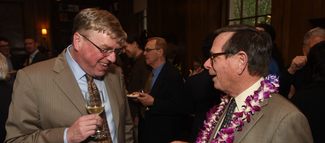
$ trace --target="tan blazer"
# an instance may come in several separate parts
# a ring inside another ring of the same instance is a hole
[[[69,127],[80,117],[88,114],[85,107],[85,102],[78,84],[70,67],[67,62],[65,55],[66,49],[57,58],[35,64],[18,71],[11,103],[9,111],[9,116],[6,125],[7,134],[6,138],[6,142],[40,142],[44,143],[53,142],[58,143],[63,142],[64,130]],[[112,110],[113,117],[115,122],[117,137],[119,143],[134,142],[132,135],[133,135],[133,125],[131,115],[130,113],[120,69],[116,66],[112,64],[108,69],[105,75],[104,80],[107,90]],[[84,142],[91,142],[92,137]]]
[[[250,123],[244,122],[244,126],[242,131],[236,131],[235,134],[234,143],[274,143],[313,143],[313,140],[309,124],[305,116],[290,102],[282,96],[278,94],[272,94],[272,97],[264,100],[261,104],[261,111],[257,111],[252,117]]]

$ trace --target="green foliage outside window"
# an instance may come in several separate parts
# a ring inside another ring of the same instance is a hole
[[[271,4],[272,0],[229,0],[229,25],[238,24],[247,24],[255,26],[256,25],[262,23],[271,24]]]

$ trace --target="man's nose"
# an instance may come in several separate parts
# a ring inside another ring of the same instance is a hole
[[[112,63],[114,63],[116,60],[116,56],[115,52],[112,52],[110,55],[106,56],[107,60],[111,62]]]
[[[204,66],[206,69],[210,69],[212,66],[210,57],[204,64]]]

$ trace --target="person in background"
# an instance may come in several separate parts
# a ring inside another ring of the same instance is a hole
[[[1,115],[0,122],[0,140],[2,143],[5,139],[6,135],[5,124],[7,120],[8,116],[8,111],[11,100],[12,91],[12,87],[6,83],[5,78],[6,80],[7,76],[11,76],[8,73],[8,66],[6,57],[1,53],[0,54],[0,88],[1,98],[0,111]]]
[[[167,54],[166,55],[168,60],[173,64],[175,63],[173,63],[178,52],[178,48],[177,45],[176,45],[172,43],[168,43],[167,46]]]
[[[265,24],[259,24],[254,27],[260,31],[264,31],[270,34],[272,41],[273,45],[272,50],[272,55],[271,62],[270,62],[268,74],[275,74],[279,77],[281,77],[282,73],[283,72],[285,67],[283,58],[281,53],[278,47],[274,42],[276,35],[275,30],[271,25]]]
[[[143,107],[144,108],[140,108],[141,117],[139,120],[139,143],[165,143],[170,142],[177,139],[181,139],[181,108],[183,100],[187,97],[182,94],[184,86],[183,78],[179,71],[170,61],[166,59],[166,52],[167,44],[164,38],[158,37],[153,37],[148,39],[148,41],[145,47],[144,54],[146,63],[152,67],[152,72],[149,77],[144,90],[147,93],[142,93],[138,92],[134,94],[139,94],[137,100],[142,103]]]
[[[144,88],[147,80],[152,69],[149,65],[146,65],[145,61],[145,57],[143,54],[143,45],[139,40],[139,39],[136,35],[132,34],[128,34],[128,36],[125,43],[122,45],[123,51],[128,57],[128,58],[132,59],[131,67],[131,71],[129,77],[127,85],[127,89],[129,93],[132,93]]]
[[[320,42],[325,40],[325,29],[318,27],[317,27],[308,31],[304,37],[303,42],[304,45],[302,46],[303,54],[302,56],[297,56],[292,60],[291,64],[287,66],[287,70],[284,71],[282,77],[281,76],[280,81],[279,94],[280,94],[289,99],[290,99],[295,92],[301,90],[303,86],[304,79],[306,75],[306,69],[304,68],[307,61],[307,56],[309,52],[310,49],[316,44]]]
[[[215,31],[218,36],[214,40],[213,45],[210,51],[210,58],[205,62],[204,67],[209,70],[209,74],[213,76],[214,87],[228,95],[222,97],[220,104],[213,107],[211,111],[207,114],[207,120],[204,124],[205,128],[197,138],[197,142],[232,142],[236,143],[241,142],[249,143],[252,142],[257,143],[278,142],[282,143],[297,142],[312,143],[313,140],[307,118],[295,106],[282,96],[276,93],[279,86],[277,76],[271,75],[263,77],[268,71],[268,67],[271,59],[272,43],[270,36],[265,32],[261,32],[249,25],[231,25],[219,29]]]
[[[5,142],[51,142],[60,143],[67,142],[71,143],[80,142],[96,142],[133,143],[133,124],[121,71],[114,63],[116,54],[120,54],[123,50],[119,47],[124,43],[127,36],[120,24],[117,18],[107,11],[94,8],[87,8],[79,12],[74,19],[72,42],[58,57],[28,66],[18,71],[11,103],[9,110],[9,115],[6,125],[7,134]],[[86,93],[93,95],[97,91],[102,91],[105,101],[104,111],[99,115],[88,113],[85,104],[85,99]],[[90,137],[96,133],[97,128],[102,128],[102,131],[107,133],[99,138]]]
[[[27,60],[27,66],[41,61],[47,60],[47,57],[38,50],[38,44],[34,38],[25,38],[24,42],[25,46],[26,49],[29,54],[29,58]]]
[[[202,68],[202,63],[203,65],[202,60],[199,56],[197,56],[194,58],[193,65],[193,69],[190,69],[189,72],[189,76],[195,75],[200,73],[204,71],[204,68]]]
[[[220,103],[220,96],[221,92],[214,88],[212,80],[213,76],[209,75],[209,70],[202,68],[204,71],[198,74],[188,77],[185,83],[185,87],[183,93],[187,98],[183,100],[186,106],[182,106],[184,114],[194,114],[194,118],[192,126],[190,133],[190,137],[189,142],[195,142],[201,129],[203,131],[203,123],[206,119],[206,113],[209,112],[210,108]],[[209,33],[202,42],[202,52],[207,60],[210,56],[210,50],[212,46],[214,40],[217,35],[213,33]]]
[[[50,59],[54,57],[53,54],[52,50],[46,50],[46,53],[45,51],[46,55],[45,53],[46,57],[49,59]]]
[[[305,87],[294,94],[290,100],[293,103],[302,111],[307,118],[310,125],[313,137],[315,143],[319,143],[324,142],[323,135],[324,137],[325,131],[324,132],[325,124],[319,124],[323,121],[322,119],[323,115],[321,114],[323,107],[323,102],[325,99],[324,93],[325,83],[325,41],[321,42],[316,44],[311,48],[307,57],[307,61],[306,65],[307,72],[306,77],[304,81]]]
[[[129,77],[127,85],[127,89],[128,93],[133,93],[145,88],[146,81],[147,81],[152,69],[150,66],[145,63],[145,57],[143,54],[143,46],[139,39],[136,35],[132,34],[128,34],[126,41],[122,46],[123,50],[123,54],[124,52],[128,57],[132,59],[131,67],[131,71]],[[130,107],[135,126],[134,135],[136,142],[138,139],[138,115],[137,113],[139,104],[133,100],[129,100]]]
[[[20,61],[18,57],[11,56],[10,53],[10,43],[8,39],[0,36],[0,53],[2,53],[5,57],[7,61],[8,68],[10,75],[4,80],[8,82],[6,83],[12,86],[13,86],[15,78],[16,78],[16,74],[19,69],[23,68],[23,66]]]

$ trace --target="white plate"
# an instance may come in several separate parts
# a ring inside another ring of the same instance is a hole
[[[138,94],[127,94],[127,97],[132,98],[136,98],[140,95]]]

